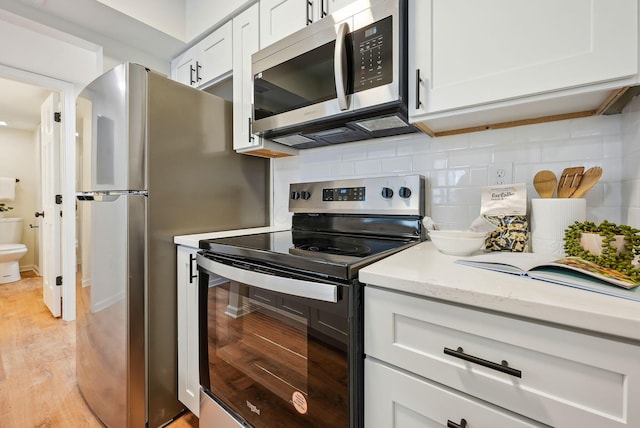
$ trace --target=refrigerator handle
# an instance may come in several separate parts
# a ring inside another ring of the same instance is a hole
[[[93,195],[77,195],[77,199],[81,201],[85,201],[106,202],[112,202],[117,200],[121,195],[119,194],[111,195],[113,194],[97,194]]]

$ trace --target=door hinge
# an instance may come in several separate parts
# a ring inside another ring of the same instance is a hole
[[[62,196],[61,194],[57,194],[56,196],[55,194],[55,203],[59,205],[62,204]]]
[[[61,286],[63,283],[63,277],[61,276],[57,276],[56,279],[56,286]]]
[[[61,112],[54,112],[54,121],[57,122],[61,122]]]

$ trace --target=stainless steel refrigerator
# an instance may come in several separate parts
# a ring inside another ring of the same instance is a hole
[[[230,103],[213,95],[187,87],[137,64],[125,63],[106,73],[87,86],[77,99],[78,125],[78,236],[83,260],[77,288],[77,379],[81,393],[97,417],[108,427],[156,427],[164,425],[185,409],[177,398],[176,249],[172,239],[176,235],[261,226],[268,224],[269,163],[267,159],[236,154],[232,148],[232,111]]]

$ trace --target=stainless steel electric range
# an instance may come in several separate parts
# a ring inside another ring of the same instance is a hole
[[[421,221],[424,214],[424,177],[413,176],[387,177],[290,184],[289,211],[293,213],[291,230],[201,241],[197,260],[200,273],[199,292],[200,327],[201,427],[359,427],[363,427],[363,285],[357,281],[358,269],[425,239]]]

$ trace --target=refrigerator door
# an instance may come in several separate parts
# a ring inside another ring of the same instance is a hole
[[[147,73],[144,67],[135,64],[125,63],[102,75],[86,87],[78,97],[77,106],[79,128],[83,129],[81,154],[82,156],[81,175],[78,188],[79,192],[123,190],[139,190],[146,189],[145,176],[145,158],[146,88]]]
[[[144,293],[145,275],[145,216],[147,201],[145,195],[101,195],[97,196],[83,195],[77,198],[82,202],[79,208],[90,223],[90,240],[82,243],[90,247],[91,277],[83,282],[78,292],[77,321],[77,378],[79,389],[94,412],[107,427],[144,427],[146,422],[145,405]]]

